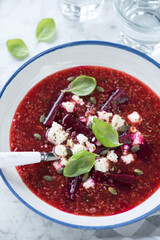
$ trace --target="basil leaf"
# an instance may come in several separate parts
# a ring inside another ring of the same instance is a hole
[[[12,39],[8,40],[6,44],[7,44],[7,47],[10,53],[15,57],[19,59],[21,59],[27,57],[29,52],[28,53],[28,49],[26,45],[23,40],[19,39]]]
[[[36,37],[39,42],[50,42],[52,41],[55,34],[56,26],[54,20],[51,18],[44,18],[46,19],[42,19],[38,24],[36,31]]]
[[[75,177],[86,173],[90,171],[94,165],[95,161],[95,159],[97,155],[88,151],[83,150],[78,152],[71,157],[70,158],[64,169],[63,174],[64,176],[69,177]]]
[[[80,96],[84,96],[88,95],[93,92],[96,87],[97,83],[95,78],[88,76],[82,75],[84,76],[80,76],[76,78],[71,82],[70,89],[62,90],[62,92],[72,92],[72,93],[77,95]]]
[[[122,145],[123,144],[119,143],[118,133],[117,133],[116,129],[109,124],[104,121],[97,118],[93,118],[92,127],[92,131],[96,137],[98,141],[106,147],[114,147]]]

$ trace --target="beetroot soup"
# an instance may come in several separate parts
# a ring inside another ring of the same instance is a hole
[[[153,194],[160,186],[160,101],[158,96],[154,92],[141,82],[135,78],[123,72],[102,67],[85,66],[81,66],[60,71],[47,77],[34,86],[27,94],[18,106],[13,119],[10,132],[10,143],[11,151],[27,151],[54,152],[59,157],[59,161],[41,163],[17,167],[17,170],[23,181],[31,191],[44,201],[63,211],[75,214],[81,215],[104,216],[116,214],[129,210],[140,204]]]

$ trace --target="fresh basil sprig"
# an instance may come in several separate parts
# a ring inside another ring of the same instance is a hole
[[[119,146],[123,144],[119,143],[118,133],[117,133],[116,129],[109,124],[104,121],[97,118],[93,118],[92,126],[92,130],[97,139],[100,143],[106,147],[110,147],[110,148],[114,147],[118,147]]]
[[[36,31],[36,37],[39,43],[40,42],[51,42],[53,39],[55,34],[56,26],[54,20],[51,18],[44,18],[46,19],[42,19],[38,24]]]
[[[70,89],[66,89],[61,91],[64,92],[71,92],[76,95],[81,96],[85,96],[91,94],[94,90],[96,88],[97,82],[95,78],[89,76],[83,75],[84,76],[80,76],[76,78],[71,82]]]
[[[95,159],[97,155],[88,151],[84,150],[78,152],[71,157],[70,158],[66,165],[64,169],[63,174],[66,177],[74,177],[87,173],[91,170],[94,165],[95,161]]]
[[[7,47],[10,53],[15,57],[19,59],[22,59],[28,56],[28,49],[26,45],[23,40],[19,39],[12,39],[8,40],[6,44],[7,44]]]

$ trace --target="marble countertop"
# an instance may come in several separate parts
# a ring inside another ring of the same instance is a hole
[[[27,60],[42,51],[54,46],[67,42],[83,40],[100,40],[114,42],[119,42],[118,33],[113,15],[112,0],[105,0],[101,14],[95,19],[80,23],[66,19],[62,14],[60,9],[58,0],[30,0],[26,1],[22,0],[0,0],[0,30],[1,34],[0,41],[0,90],[12,74]],[[0,178],[0,240],[61,240],[65,239],[74,240],[74,239],[81,240],[109,239],[131,239],[129,233],[129,232],[133,233],[138,227],[140,223],[136,223],[132,225],[128,226],[127,230],[123,228],[116,229],[116,235],[112,234],[114,230],[96,231],[92,230],[74,229],[60,225],[45,219],[30,210],[16,199],[15,197]],[[53,43],[40,43],[35,46],[35,31],[37,24],[41,19],[47,17],[54,18],[57,28],[56,37]],[[30,56],[24,60],[17,60],[11,56],[6,47],[6,41],[13,38],[19,38],[23,39],[29,48]],[[158,60],[158,56],[154,57]]]

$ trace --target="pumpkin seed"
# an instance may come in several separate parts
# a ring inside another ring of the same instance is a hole
[[[133,153],[139,151],[140,150],[140,146],[139,145],[136,145],[132,146],[131,150]]]
[[[70,148],[66,147],[67,154],[68,156],[72,156],[73,154],[72,150]]]
[[[106,149],[102,151],[101,150],[100,155],[105,156],[106,156],[109,151],[109,149]]]
[[[64,168],[62,167],[58,169],[57,168],[57,173],[60,174],[62,174],[64,170]]]
[[[143,175],[143,171],[139,169],[134,169],[134,173],[138,175]]]
[[[89,122],[88,125],[89,128],[92,129],[92,122]]]
[[[47,175],[46,175],[42,178],[46,181],[52,181],[54,179],[53,176]]]
[[[89,177],[89,173],[85,173],[84,175],[83,173],[82,182],[85,182],[88,178]]]
[[[105,91],[103,87],[99,86],[96,87],[96,88],[98,92],[104,93]]]
[[[42,114],[40,117],[39,121],[42,123],[44,122],[45,118],[45,114]]]
[[[37,140],[41,140],[41,135],[36,133],[32,135],[34,135],[34,136]]]
[[[72,77],[68,77],[67,80],[69,82],[73,81],[75,78],[74,76],[70,76]]]
[[[115,167],[114,166],[109,170],[111,171],[115,171]]]
[[[118,131],[124,133],[122,132],[127,132],[130,128],[128,125],[125,125],[121,126],[118,130]]]
[[[94,97],[90,97],[91,104],[92,103],[95,105],[97,101],[96,100]]]
[[[108,190],[111,194],[116,195],[117,195],[117,191],[112,187],[109,187]]]

